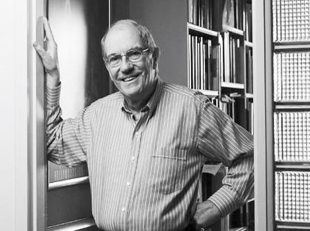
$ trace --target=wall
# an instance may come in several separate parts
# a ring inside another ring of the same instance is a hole
[[[0,224],[1,230],[9,231],[14,230],[22,231],[27,229],[27,131],[27,1],[21,0],[14,0],[12,1],[2,1],[0,11],[0,26],[1,30],[0,43],[1,48],[0,57],[0,76],[1,80],[0,89],[0,100],[1,110],[0,121],[2,121],[0,143],[1,148],[0,155],[2,163],[0,170],[1,181],[0,200]]]
[[[187,0],[147,0],[149,1],[141,0],[130,0],[129,11],[130,18],[136,20],[150,29],[158,46],[160,47],[161,55],[159,65],[159,73],[162,79],[168,82],[179,83],[177,84],[187,85],[187,17]]]

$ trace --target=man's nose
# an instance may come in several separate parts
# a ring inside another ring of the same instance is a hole
[[[121,57],[123,58],[122,59],[120,69],[122,72],[127,72],[133,68],[133,65],[132,64],[125,55]]]

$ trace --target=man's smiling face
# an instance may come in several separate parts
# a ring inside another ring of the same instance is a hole
[[[114,66],[108,64],[106,65],[111,78],[115,85],[124,96],[126,98],[132,101],[141,101],[145,100],[145,96],[149,96],[149,91],[153,90],[156,79],[154,65],[154,59],[152,53],[146,50],[138,61],[132,62],[124,55],[121,58],[121,64]],[[104,52],[106,57],[111,57],[115,55],[124,54],[130,50],[135,49],[142,50],[148,48],[143,46],[138,30],[134,26],[127,24],[119,24],[112,28],[107,35],[104,44]]]

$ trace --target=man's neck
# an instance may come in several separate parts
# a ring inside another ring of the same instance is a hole
[[[150,89],[145,89],[145,93],[137,97],[137,99],[129,98],[125,98],[127,104],[129,109],[135,114],[140,114],[140,113],[143,108],[148,102],[154,93],[157,85],[157,80],[151,87],[150,85]]]

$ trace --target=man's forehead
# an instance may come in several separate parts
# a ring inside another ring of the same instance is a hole
[[[127,35],[133,37],[139,37],[139,33],[138,29],[134,26],[128,23],[121,23],[114,25],[109,31],[106,38],[122,35]]]
[[[113,26],[109,31],[106,37],[105,42],[105,47],[106,51],[115,46],[117,46],[121,48],[122,46],[126,47],[127,46],[135,46],[140,44],[141,46],[141,40],[138,29],[132,25],[123,23],[122,24],[118,24]]]

